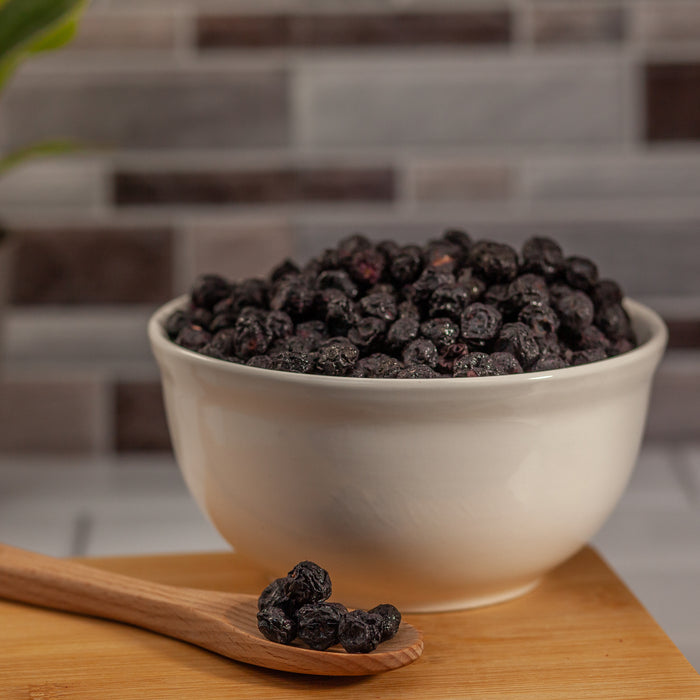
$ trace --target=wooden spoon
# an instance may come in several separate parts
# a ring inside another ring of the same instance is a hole
[[[191,643],[235,660],[273,669],[309,674],[335,676],[369,675],[402,667],[416,660],[423,651],[422,635],[416,628],[402,622],[397,635],[373,652],[364,654],[348,654],[338,646],[326,651],[317,651],[293,645],[281,645],[265,639],[257,628],[257,598],[252,595],[225,593],[164,585],[104,571],[88,566],[0,544],[0,597],[50,608],[123,622]]]

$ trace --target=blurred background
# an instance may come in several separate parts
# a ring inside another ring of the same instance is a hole
[[[224,544],[191,503],[172,459],[156,368],[146,341],[146,319],[159,304],[187,290],[198,272],[217,272],[233,277],[260,275],[287,255],[302,261],[353,231],[412,243],[436,236],[449,226],[517,245],[533,234],[554,236],[568,253],[591,257],[632,296],[658,309],[670,326],[670,348],[657,375],[642,456],[628,493],[595,543],[696,666],[700,668],[700,339],[700,2],[693,0],[170,0],[92,0],[75,41],[22,67],[0,100],[0,152],[46,138],[66,138],[85,147],[76,153],[28,162],[0,178],[0,218],[11,234],[0,246],[0,287],[5,287],[0,405],[0,539],[57,555],[129,553],[223,548]]]

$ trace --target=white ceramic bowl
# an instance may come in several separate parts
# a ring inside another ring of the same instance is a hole
[[[644,427],[652,378],[667,341],[666,327],[655,312],[631,300],[626,301],[641,347],[605,361],[558,370],[497,377],[445,379],[364,379],[304,375],[253,368],[210,358],[181,348],[169,340],[162,329],[164,318],[187,301],[183,296],[158,309],[149,323],[149,337],[161,371],[168,420],[175,453],[188,487],[204,513],[236,550],[258,562],[273,577],[284,575],[298,560],[311,559],[330,570],[335,598],[355,607],[392,602],[404,611],[434,611],[477,606],[513,597],[530,589],[547,572],[581,548],[602,525],[623,493],[637,458]]]

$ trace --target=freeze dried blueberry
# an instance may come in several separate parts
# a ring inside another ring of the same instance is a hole
[[[465,307],[470,301],[469,293],[463,286],[457,283],[451,284],[444,284],[436,288],[429,299],[428,314],[432,317],[446,317],[458,322]]]
[[[470,263],[477,274],[490,283],[500,283],[509,282],[516,277],[518,270],[518,260],[516,251],[508,245],[486,240],[480,240],[473,244],[470,253]]]
[[[502,315],[495,306],[479,302],[475,302],[466,307],[461,318],[461,330],[462,336],[470,348],[484,348],[498,335],[502,322]]]
[[[550,335],[558,331],[560,324],[559,319],[555,311],[548,304],[542,304],[535,303],[525,305],[520,311],[518,315],[517,320],[527,325],[536,337],[541,337]]]
[[[370,247],[356,252],[352,257],[347,269],[350,276],[353,280],[362,286],[367,287],[375,284],[381,279],[386,262],[385,257],[380,251],[375,248]]]
[[[482,296],[486,290],[487,286],[483,279],[477,276],[471,267],[465,267],[458,275],[457,280],[457,284],[466,290],[468,298],[466,303],[472,303],[478,301]]]
[[[174,340],[182,329],[190,323],[190,315],[185,311],[181,309],[177,309],[167,317],[164,323],[164,329],[166,333],[171,340]]]
[[[366,355],[378,350],[384,345],[386,328],[386,322],[378,318],[369,316],[360,319],[348,332],[347,337],[350,342],[357,347],[361,354]]]
[[[547,355],[539,358],[532,368],[532,371],[546,371],[568,367],[568,363],[559,355]]]
[[[351,279],[345,270],[326,270],[320,273],[316,281],[316,285],[317,289],[321,290],[330,288],[339,290],[349,298],[354,299],[358,298],[359,291],[357,286]]]
[[[531,273],[525,273],[514,280],[509,284],[506,297],[504,304],[509,314],[517,315],[522,308],[529,304],[548,304],[549,300],[549,293],[546,281],[542,276]]]
[[[305,374],[310,372],[313,368],[313,358],[309,353],[288,351],[283,351],[270,356],[270,369]]]
[[[504,352],[509,353],[515,357],[523,369],[527,369],[535,363],[539,356],[539,347],[534,336],[528,327],[520,321],[503,325],[494,344],[494,348],[496,352]]]
[[[389,267],[389,272],[393,280],[400,286],[414,282],[420,274],[423,266],[422,259],[422,252],[419,246],[409,245],[400,249],[400,251],[391,257]]]
[[[593,349],[576,351],[572,353],[571,360],[571,365],[579,365],[599,361],[607,358],[608,356],[604,348],[595,348]]]
[[[318,604],[308,604],[301,607],[297,612],[298,638],[312,649],[323,651],[338,643],[339,637],[339,625],[345,613],[333,604],[322,603]]]
[[[466,343],[456,342],[449,346],[440,352],[436,366],[436,369],[441,373],[451,375],[453,374],[454,366],[455,362],[460,358],[468,354],[469,349]]]
[[[290,316],[285,311],[270,311],[265,317],[265,328],[271,340],[286,338],[292,335],[294,331],[294,325]]]
[[[221,276],[216,274],[203,274],[197,278],[191,291],[191,298],[192,302],[195,306],[205,308],[211,310],[216,303],[222,299],[226,298],[231,293],[231,286],[229,282]]]
[[[381,640],[382,634],[382,616],[360,609],[347,612],[343,617],[339,626],[339,640],[344,649],[350,653],[368,653],[376,649]]]
[[[498,351],[493,353],[489,356],[488,365],[495,375],[503,375],[518,374],[524,371],[521,363],[513,353],[505,351]]]
[[[352,376],[356,377],[375,378],[395,378],[404,366],[395,358],[382,353],[375,353],[367,357],[362,358],[358,361],[352,372]]]
[[[449,229],[444,232],[443,237],[446,240],[460,247],[466,257],[470,250],[473,244],[473,242],[469,234],[464,231],[457,229]]]
[[[211,339],[211,334],[206,331],[199,326],[192,325],[188,325],[180,330],[175,340],[177,344],[189,350],[197,351],[204,347]]]
[[[433,342],[427,339],[421,338],[417,338],[406,345],[403,351],[402,356],[403,361],[406,366],[415,365],[426,365],[432,368],[436,366],[438,355],[437,349]]]
[[[357,314],[353,302],[342,292],[335,288],[329,288],[317,293],[316,300],[316,304],[319,314],[323,316],[330,335],[345,335],[354,325],[357,321]]]
[[[594,318],[594,306],[592,301],[584,292],[576,290],[567,295],[563,296],[556,300],[555,307],[558,313],[561,325],[565,329],[575,333],[579,333],[586,327],[592,323]]]
[[[427,244],[423,252],[423,263],[426,268],[430,267],[453,273],[464,256],[463,250],[457,245],[445,240],[441,241],[432,241]]]
[[[589,290],[595,285],[598,280],[598,270],[596,264],[587,258],[576,256],[571,256],[565,259],[564,268],[564,274],[566,281],[571,287],[585,291]]]
[[[293,320],[298,321],[307,317],[312,309],[315,295],[313,290],[302,277],[285,277],[275,284],[270,301],[270,308],[273,310],[280,310],[288,313]]]
[[[552,279],[558,274],[562,267],[564,260],[562,249],[556,242],[549,238],[543,237],[532,237],[523,243],[522,252],[522,264],[521,269],[525,272],[530,272],[544,276],[547,280]]]
[[[495,373],[489,362],[490,354],[482,352],[473,352],[462,356],[455,361],[453,368],[453,377],[470,377],[493,376]]]
[[[624,308],[619,304],[613,304],[601,308],[595,315],[595,322],[607,337],[611,340],[616,341],[624,338],[628,339],[632,339],[633,335],[630,318]]]
[[[402,316],[389,327],[386,336],[386,342],[388,347],[394,351],[399,351],[403,348],[410,342],[418,337],[420,325],[417,317],[411,316]]]
[[[206,345],[200,350],[206,355],[220,359],[231,359],[236,355],[235,340],[235,330],[232,328],[227,328],[217,332]]]
[[[288,574],[287,592],[291,603],[298,607],[311,603],[317,603],[327,600],[330,596],[332,591],[331,580],[327,571],[315,563],[307,560],[298,563]]]
[[[372,244],[368,238],[361,234],[357,233],[349,236],[341,240],[336,247],[336,254],[339,265],[344,266],[348,265],[356,252],[370,248]]]
[[[384,321],[394,321],[397,317],[397,306],[394,296],[385,292],[374,292],[366,296],[360,300],[360,308],[364,315],[376,317]]]
[[[399,628],[401,620],[401,613],[394,605],[385,603],[376,606],[367,612],[377,614],[382,618],[381,631],[381,642],[385,641],[393,637],[397,632]]]
[[[235,288],[234,295],[239,308],[250,306],[263,309],[268,307],[268,297],[269,291],[267,283],[264,280],[256,278],[243,279]]]
[[[623,293],[619,285],[612,280],[604,279],[596,283],[590,292],[590,296],[597,310],[598,309],[612,305],[621,304],[623,297]]]
[[[278,607],[268,607],[258,611],[257,616],[257,620],[258,628],[265,637],[271,641],[282,644],[289,644],[297,637],[297,625],[293,618],[287,615],[283,609]]]
[[[417,378],[421,379],[426,378],[439,378],[441,375],[428,365],[424,364],[414,364],[403,368],[397,375],[397,378]]]
[[[272,369],[272,357],[268,355],[255,355],[248,359],[245,363],[247,366],[254,367],[262,369]]]
[[[434,318],[421,324],[420,331],[422,336],[433,342],[438,351],[441,352],[458,340],[460,332],[460,327],[448,318]]]
[[[485,304],[499,308],[503,306],[507,299],[509,285],[504,283],[502,284],[491,284],[483,293],[480,301]]]
[[[350,373],[354,367],[359,357],[359,349],[346,338],[338,337],[324,342],[319,346],[315,360],[315,369],[322,374],[333,376],[344,376]]]
[[[245,361],[254,355],[263,354],[267,351],[270,342],[270,338],[264,324],[258,319],[252,316],[245,316],[241,315],[234,328],[233,340],[235,349],[235,354]]]
[[[288,258],[273,268],[270,273],[270,281],[275,282],[287,276],[298,276],[301,271],[299,267],[295,262]]]
[[[428,267],[423,270],[413,286],[414,294],[414,302],[419,305],[427,305],[436,289],[442,285],[455,283],[455,279],[452,273],[432,267]]]

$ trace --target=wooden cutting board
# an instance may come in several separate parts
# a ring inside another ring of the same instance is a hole
[[[408,621],[425,631],[424,657],[407,667],[376,676],[361,678],[322,678],[270,671],[234,662],[189,645],[128,626],[0,601],[0,700],[205,700],[259,698],[306,698],[317,695],[330,698],[439,698],[606,699],[699,700],[700,677],[631,593],[592,549],[586,548],[547,577],[533,592],[513,601],[465,612],[405,616]],[[108,570],[170,584],[258,594],[267,581],[251,564],[232,553],[86,559],[86,563]]]

